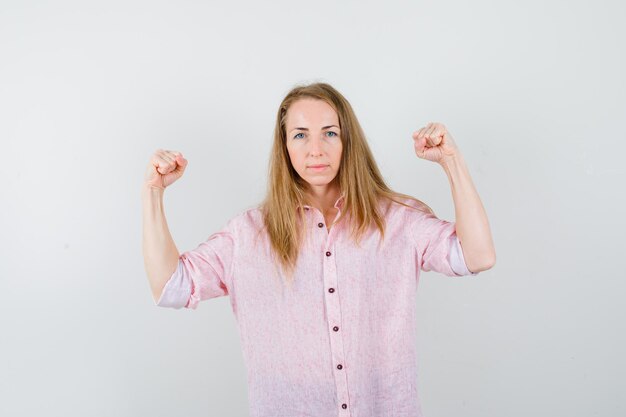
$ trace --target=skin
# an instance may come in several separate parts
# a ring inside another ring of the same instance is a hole
[[[340,191],[337,180],[337,174],[339,170],[342,152],[341,132],[337,113],[329,104],[321,100],[307,98],[298,100],[291,104],[286,115],[286,145],[292,165],[296,171],[308,184],[307,194],[312,206],[318,209],[324,216],[326,225],[329,229],[338,212],[334,205],[340,195]],[[323,171],[317,171],[311,167],[318,164],[328,165]]]
[[[486,213],[472,180],[464,160],[452,136],[444,124],[432,122],[413,133],[414,146],[416,155],[420,158],[437,163],[441,166],[448,177],[455,206],[456,229],[468,269],[474,273],[492,268],[495,264],[496,258],[494,245]]]
[[[164,211],[163,200],[164,190],[183,175],[188,162],[180,152],[158,149],[151,157],[146,168],[141,192],[143,212],[143,236],[142,247],[144,258],[144,265],[154,300],[157,303],[166,283],[175,270],[178,264],[179,254],[168,227]]]

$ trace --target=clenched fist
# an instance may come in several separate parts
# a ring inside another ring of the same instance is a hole
[[[443,162],[446,157],[454,156],[459,151],[454,140],[443,124],[432,122],[413,133],[414,144],[416,155],[420,158],[439,163]]]
[[[145,186],[164,189],[180,178],[183,174],[188,162],[180,152],[158,149],[152,156],[146,170],[145,177]]]

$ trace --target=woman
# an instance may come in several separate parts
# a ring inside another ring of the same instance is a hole
[[[433,122],[413,133],[416,156],[440,164],[450,180],[456,211],[456,224],[437,218],[427,205],[407,195],[394,192],[384,183],[357,119],[348,101],[333,87],[323,82],[292,88],[278,109],[270,163],[267,195],[262,204],[237,215],[195,249],[179,254],[168,230],[162,207],[163,190],[183,175],[187,162],[180,152],[157,150],[148,165],[142,196],[144,204],[144,262],[155,302],[164,307],[195,309],[200,301],[228,295],[238,324],[248,379],[250,416],[421,416],[417,390],[415,299],[420,270],[439,272],[449,276],[475,275],[495,265],[495,251],[486,215],[458,147],[443,124]]]

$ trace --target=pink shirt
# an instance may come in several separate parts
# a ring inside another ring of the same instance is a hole
[[[431,215],[393,203],[386,213],[385,241],[377,247],[380,235],[376,228],[364,237],[359,248],[349,239],[347,226],[344,222],[334,225],[328,232],[322,212],[313,207],[305,206],[309,238],[305,240],[296,266],[295,281],[292,289],[283,284],[271,259],[269,238],[256,232],[263,226],[260,208],[249,209],[228,221],[224,227],[194,249],[180,254],[178,267],[165,286],[157,305],[164,307],[196,309],[200,301],[228,295],[238,326],[247,374],[250,417],[378,417],[383,416],[422,417],[417,386],[416,327],[416,291],[421,270],[439,272],[448,276],[478,275],[467,270],[454,224]],[[343,195],[334,205],[341,211]]]

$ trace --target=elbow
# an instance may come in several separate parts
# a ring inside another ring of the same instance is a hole
[[[496,255],[495,250],[492,250],[489,257],[488,268],[489,269],[493,268],[494,265],[495,267],[496,261]]]
[[[154,291],[153,290],[152,295],[154,302],[155,305],[158,305],[160,301],[162,295],[162,291],[158,293]]]
[[[484,263],[483,270],[487,270],[492,268],[495,266],[496,262],[496,257],[495,252],[494,252],[490,254],[490,256],[486,258],[486,262]]]
[[[162,299],[165,292],[165,288],[170,278],[163,278],[163,276],[157,279],[150,280],[150,291],[155,304],[155,305],[159,305]]]
[[[467,266],[470,271],[475,272],[480,272],[491,269],[495,266],[496,260],[495,252],[494,252],[482,257],[475,262],[468,262]]]

